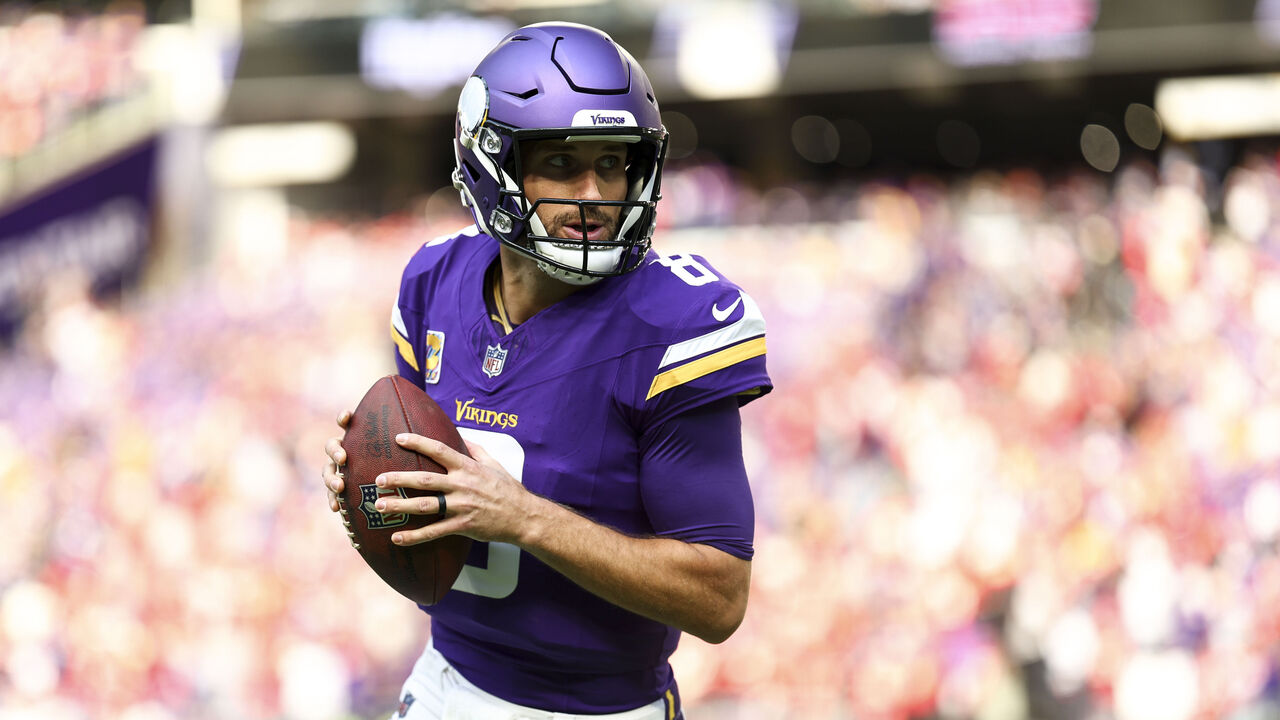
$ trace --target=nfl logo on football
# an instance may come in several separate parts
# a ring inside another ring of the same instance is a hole
[[[508,352],[506,349],[502,349],[500,345],[491,345],[487,347],[485,356],[482,367],[484,373],[491,378],[495,377],[502,372]]]
[[[406,497],[401,489],[380,488],[373,484],[359,485],[361,491],[362,501],[359,509],[364,513],[368,529],[383,529],[405,525],[410,517],[404,513],[384,514],[375,509],[375,504],[379,497],[392,496]]]

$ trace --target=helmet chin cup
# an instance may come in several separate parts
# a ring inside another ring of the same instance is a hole
[[[613,246],[586,250],[585,265],[582,247],[566,247],[544,239],[534,239],[533,246],[535,254],[545,259],[538,262],[543,271],[555,278],[577,285],[590,284],[613,272],[617,267],[622,254],[622,247]],[[563,266],[579,266],[593,274],[571,271]]]
[[[553,266],[543,260],[539,260],[535,262],[542,271],[552,278],[570,285],[579,286],[584,286],[596,283],[603,279],[603,277],[595,277],[576,273]]]

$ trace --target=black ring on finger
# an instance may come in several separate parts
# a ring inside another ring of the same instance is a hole
[[[437,518],[443,519],[446,515],[447,511],[447,506],[445,496],[443,493],[438,496],[439,507],[437,513]]]

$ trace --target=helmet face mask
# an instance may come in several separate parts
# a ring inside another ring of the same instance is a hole
[[[481,62],[461,93],[456,121],[454,183],[482,231],[533,260],[552,277],[573,284],[586,284],[632,271],[640,265],[651,244],[667,137],[647,78],[636,61],[601,31],[574,24],[540,24],[516,30]],[[524,187],[523,150],[542,139],[566,142],[614,142],[627,144],[626,197],[620,200],[590,200],[575,198],[530,198]],[[552,237],[538,214],[539,207],[568,208],[577,213],[585,230],[589,216],[609,215],[618,207],[618,220],[611,236],[597,239]]]

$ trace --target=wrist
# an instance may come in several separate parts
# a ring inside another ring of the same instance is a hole
[[[527,491],[523,517],[515,529],[515,536],[510,542],[531,553],[544,546],[559,513],[566,512],[564,508],[545,498]]]

